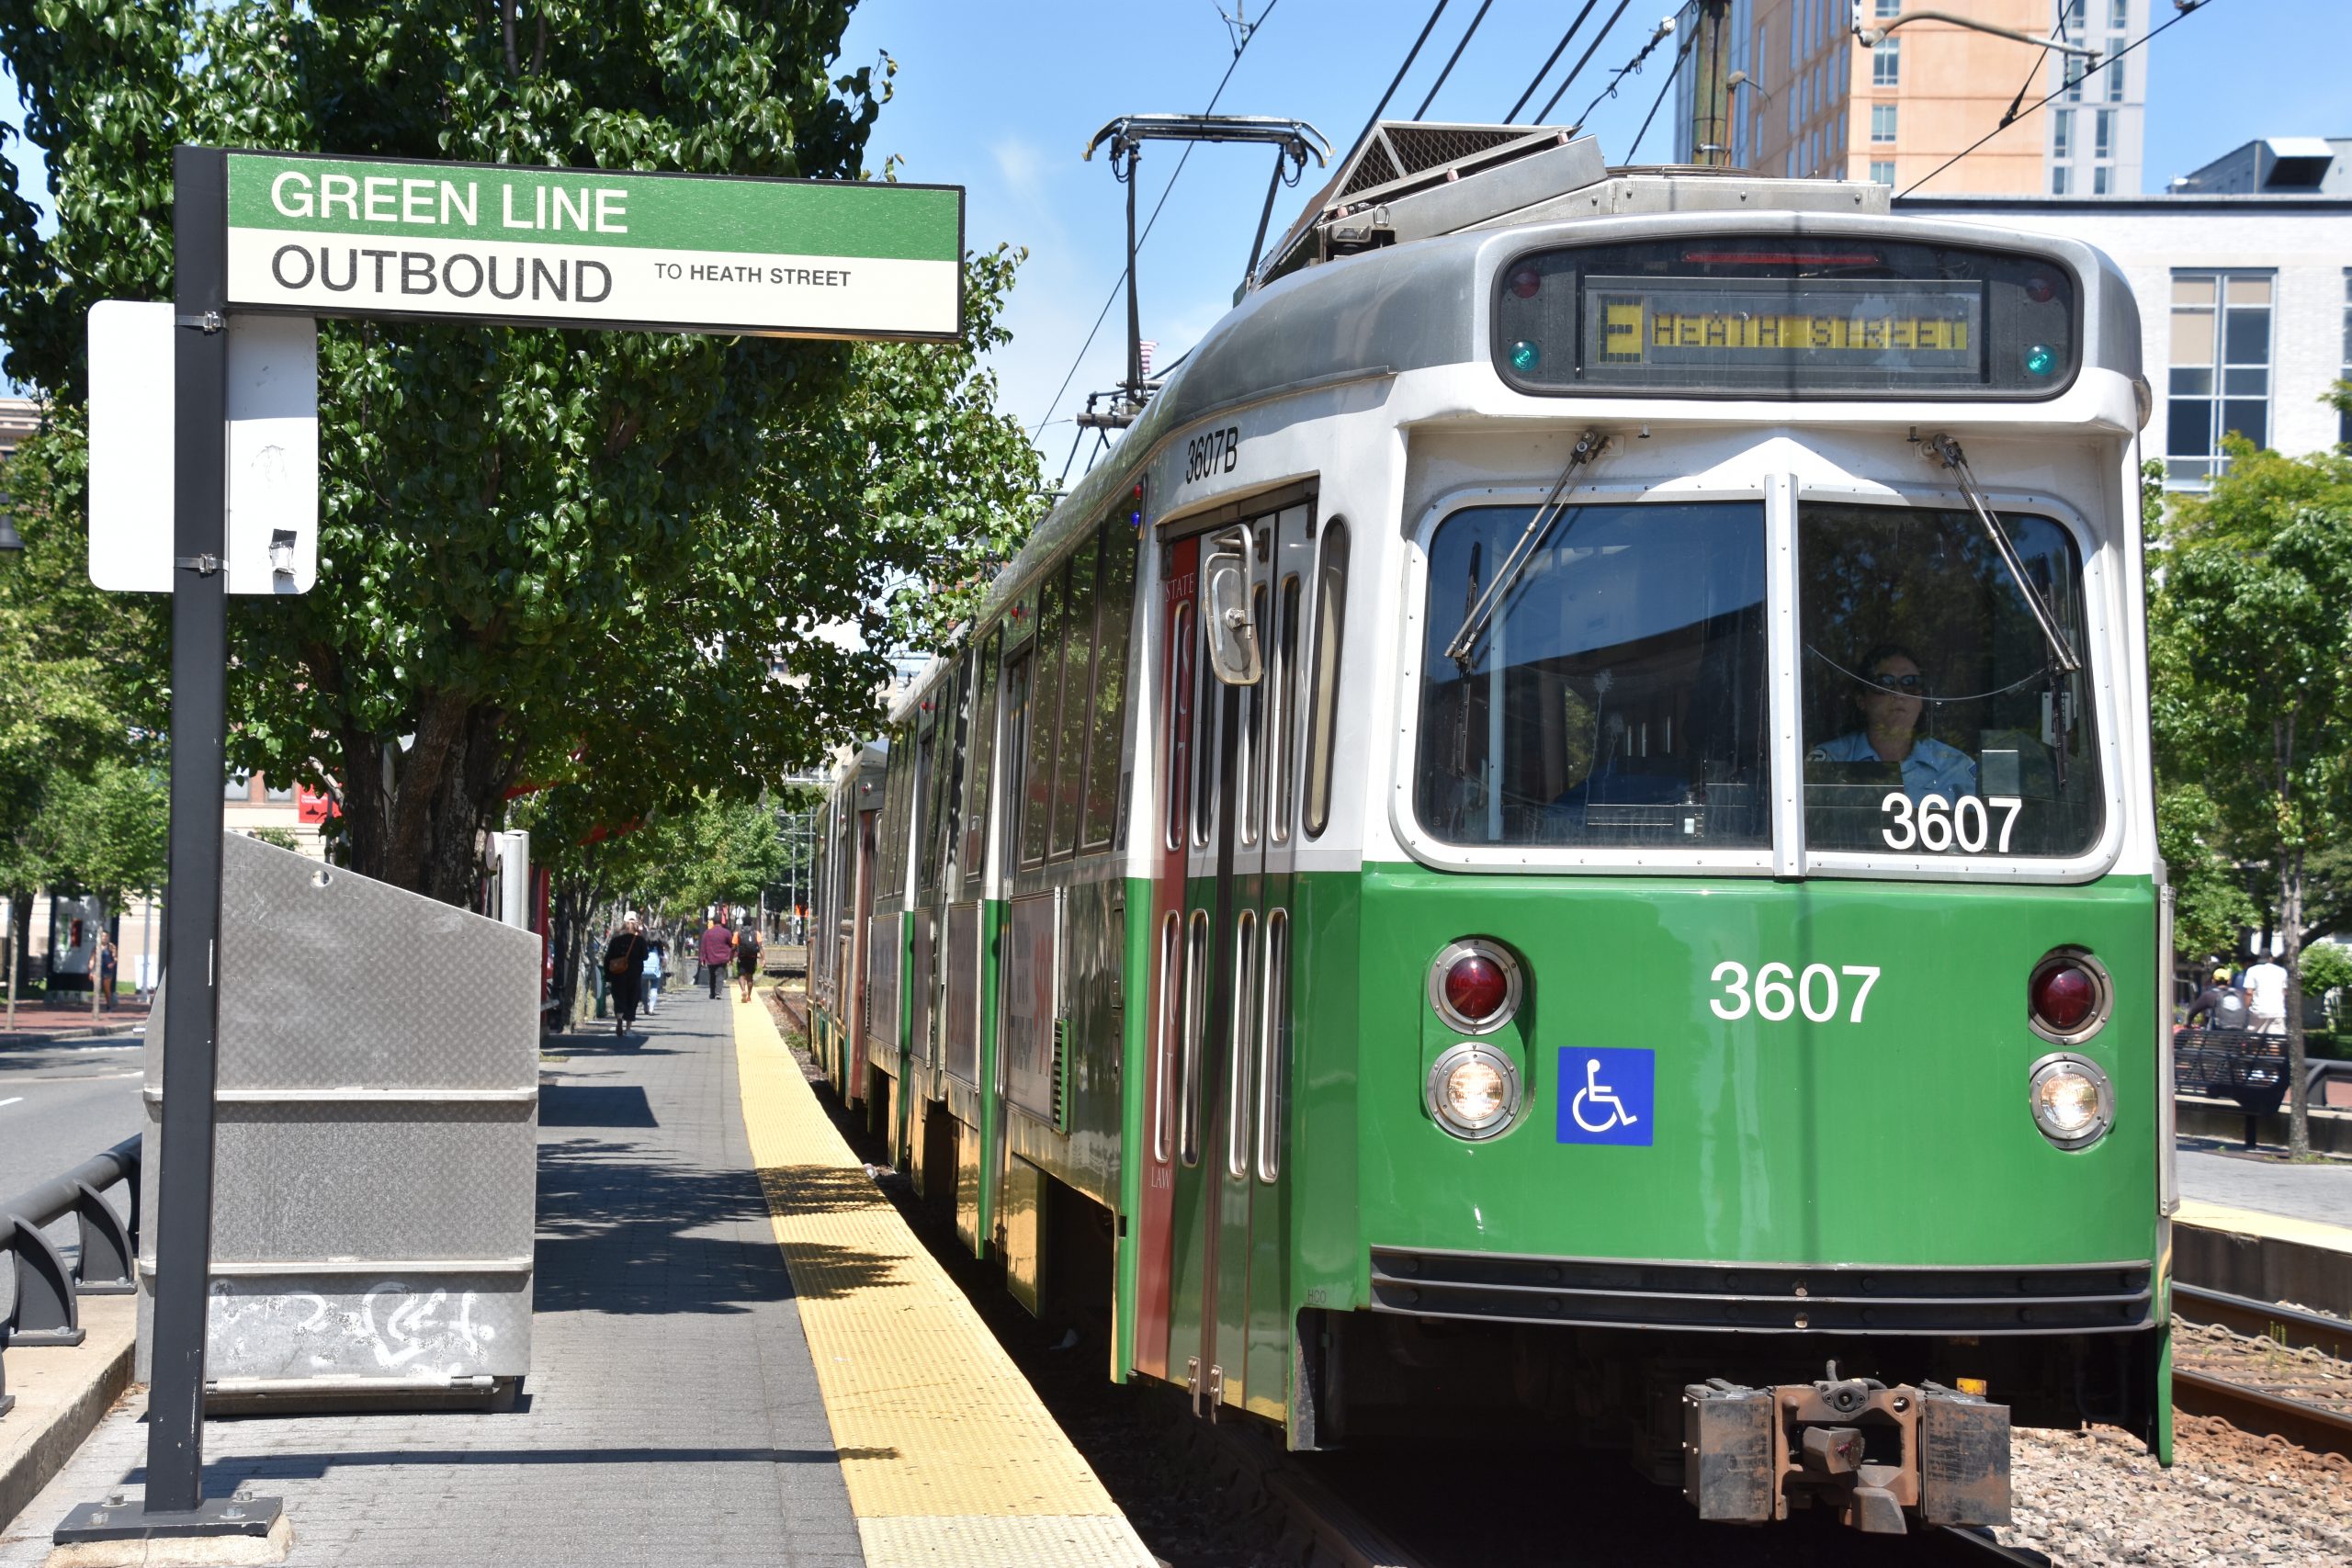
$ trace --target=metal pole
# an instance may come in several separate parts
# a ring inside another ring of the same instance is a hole
[[[203,1499],[203,1406],[213,1188],[225,733],[226,624],[227,162],[222,151],[181,145],[174,150],[175,305],[174,394],[175,513],[169,851],[165,937],[175,967],[164,1003],[165,1046],[158,1189],[152,1371],[145,1501],[119,1508],[86,1503],[71,1513],[54,1534],[59,1545],[109,1539],[266,1534],[280,1512],[276,1499]]]
[[[6,1032],[12,1033],[16,1031],[14,1021],[17,1005],[18,976],[18,953],[17,926],[19,919],[15,898],[8,899],[9,912],[6,935],[7,950],[6,1009]]]
[[[1140,406],[1144,395],[1136,270],[1136,187],[1139,178],[1140,143],[1130,143],[1127,148],[1127,186],[1125,208],[1126,233],[1126,304],[1128,333],[1128,369],[1126,380],[1130,402]]]
[[[1272,170],[1242,283],[1242,288],[1246,291],[1256,273],[1262,254],[1263,242],[1269,226],[1271,212],[1280,187],[1284,161],[1283,152],[1278,148]]]
[[[165,1049],[147,1488],[149,1511],[193,1511],[201,1501],[202,1396],[212,1203],[218,1012],[217,953],[220,922],[225,764],[226,589],[225,557],[226,243],[226,158],[217,151],[181,147],[175,150],[175,304],[182,324],[175,335],[175,556],[170,756],[169,942],[178,962],[164,1003]],[[188,325],[210,312],[215,325]]]

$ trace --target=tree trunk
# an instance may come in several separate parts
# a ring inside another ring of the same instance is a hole
[[[422,701],[416,733],[405,752],[374,736],[347,728],[343,737],[344,790],[351,870],[450,904],[469,908],[481,889],[488,832],[497,829],[518,761],[504,729],[508,716],[503,708],[445,694]]]
[[[2301,981],[2301,924],[2305,851],[2293,847],[2281,855],[2281,914],[2288,979],[2285,1021],[2287,1037],[2290,1102],[2290,1156],[2300,1160],[2310,1156],[2306,1071],[2306,1048]]]

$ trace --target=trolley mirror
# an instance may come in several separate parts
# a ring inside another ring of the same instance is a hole
[[[1213,536],[1201,575],[1206,611],[1204,619],[1211,671],[1219,682],[1228,686],[1256,685],[1262,676],[1262,660],[1250,599],[1250,535],[1238,527]]]

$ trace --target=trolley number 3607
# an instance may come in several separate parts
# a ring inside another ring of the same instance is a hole
[[[1853,992],[1847,1022],[1862,1023],[1867,1000],[1883,970],[1877,965],[1847,964],[1835,971],[1823,963],[1808,965],[1800,975],[1785,963],[1766,963],[1754,972],[1752,995],[1750,972],[1746,964],[1728,959],[1714,967],[1711,978],[1724,992],[1709,1001],[1717,1018],[1737,1021],[1753,1010],[1767,1021],[1782,1021],[1800,1010],[1808,1021],[1821,1024],[1834,1020],[1841,1003],[1841,978],[1860,981]]]
[[[1893,814],[1893,821],[1881,830],[1887,848],[1898,851],[1917,848],[1933,853],[1956,850],[1967,853],[1980,853],[1991,846],[1996,853],[2007,854],[2014,827],[2023,803],[2021,798],[1996,796],[1982,799],[1970,794],[1951,801],[1939,794],[1927,794],[1916,805],[1904,791],[1889,792],[1882,800],[1882,814]],[[1996,844],[1990,814],[2000,813]]]

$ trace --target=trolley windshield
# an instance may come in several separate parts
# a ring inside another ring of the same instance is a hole
[[[1805,822],[1807,851],[2030,858],[2079,855],[2094,846],[2102,826],[2103,798],[2086,673],[2061,677],[2030,604],[1973,511],[1805,501],[1799,509],[1799,617],[1802,639]],[[1996,514],[2068,647],[2087,662],[2080,558],[2071,536],[2047,516]]]
[[[1452,845],[1757,849],[1770,846],[1773,772],[1769,721],[1772,681],[1789,681],[1803,726],[1802,775],[1807,853],[2001,858],[2064,857],[2087,852],[2100,835],[2104,798],[2091,723],[2080,557],[2071,535],[2050,517],[2007,513],[1997,518],[2083,672],[2063,676],[2024,593],[1973,511],[1804,500],[1797,513],[1799,670],[1773,671],[1767,647],[1766,520],[1760,501],[1570,505],[1530,538],[1531,506],[1473,506],[1447,515],[1431,536],[1414,807],[1423,831]],[[1467,649],[1453,645],[1498,577],[1510,579],[1499,604]],[[1503,566],[1522,547],[1526,564],[1512,577]]]
[[[1765,524],[1761,502],[1570,505],[1545,529],[1478,638],[1458,661],[1445,652],[1535,515],[1530,507],[1475,507],[1450,514],[1432,537],[1416,803],[1423,830],[1454,844],[1761,846],[1769,843]]]

